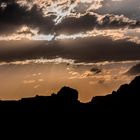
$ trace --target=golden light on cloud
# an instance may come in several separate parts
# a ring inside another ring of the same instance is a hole
[[[24,40],[22,39],[26,40],[24,39],[29,40],[42,40],[51,41],[54,37],[54,35],[48,34],[50,35],[39,34],[39,32],[38,28],[36,28],[34,29],[27,26],[22,26],[21,28],[16,31],[16,32],[10,35],[4,35],[0,36],[0,40],[6,41],[15,40]]]
[[[137,43],[135,44],[140,44],[140,28],[133,29],[123,28],[125,29],[120,28],[122,29],[106,29],[102,30],[104,29],[100,30],[96,29],[89,31],[88,31],[85,33],[80,33],[72,35],[66,35],[62,34],[58,36],[55,38],[56,40],[71,39],[83,38],[90,37],[102,36],[109,37],[113,40],[115,41],[116,40],[120,40],[124,39]]]
[[[79,34],[69,35],[61,34],[58,36],[56,36],[55,40],[62,40],[67,39],[71,39],[84,38],[90,36],[88,34],[78,33]]]
[[[36,28],[37,29],[33,29],[25,25],[23,26],[18,30],[17,29],[17,34],[26,34],[24,35],[29,34],[34,35],[38,34],[39,30]]]
[[[78,38],[84,38],[91,37],[102,36],[109,37],[113,40],[120,40],[124,39],[128,40],[132,42],[135,42],[136,44],[140,44],[140,28],[132,29],[125,28],[115,29],[104,29],[100,30],[98,29],[94,29],[90,31],[78,33],[77,34],[69,35],[61,34],[56,36],[55,34],[49,34],[47,35],[43,34],[39,34],[39,30],[36,28],[37,29],[33,29],[27,26],[22,26],[21,28],[14,33],[10,35],[4,35],[0,36],[0,40],[6,41],[15,40],[29,40],[36,41],[34,40],[42,41],[46,41],[63,40],[61,41],[68,39],[66,40],[72,39],[74,40]]]
[[[38,35],[33,36],[32,35],[31,40],[41,40],[52,41],[54,37],[54,35],[49,34],[51,35],[46,35],[40,34]]]
[[[14,33],[9,35],[2,35],[0,36],[0,40],[6,40],[4,41],[15,40],[22,40],[23,39],[32,40],[32,36],[34,36],[38,34],[38,29],[36,28],[37,29],[33,29],[25,25],[23,26]]]
[[[81,0],[82,3],[89,3],[90,5],[87,10],[87,11],[99,9],[101,6],[102,8],[102,4],[103,0]]]
[[[45,17],[46,16],[50,16],[48,15],[52,14],[56,15],[55,21],[54,19],[56,25],[60,23],[64,18],[69,16],[73,14],[74,12],[75,14],[75,9],[78,8],[79,4],[87,4],[87,5],[86,9],[84,6],[84,10],[87,12],[91,10],[95,10],[101,7],[102,5],[103,0],[54,0],[56,1],[50,0],[34,0],[30,1],[26,0],[20,0],[16,1],[22,6],[24,6],[28,7],[28,11],[29,10],[35,5],[40,9],[41,9]]]

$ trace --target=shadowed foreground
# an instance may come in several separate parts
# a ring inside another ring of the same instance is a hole
[[[32,132],[33,136],[38,135],[40,131],[42,133],[38,137],[42,136],[48,139],[50,133],[51,138],[56,136],[57,138],[61,137],[72,137],[71,140],[75,136],[81,137],[86,136],[86,138],[95,135],[97,131],[100,135],[97,135],[98,138],[103,136],[104,140],[106,135],[102,135],[105,131],[107,135],[111,137],[113,135],[118,137],[123,135],[129,137],[129,135],[134,134],[133,139],[135,135],[137,137],[136,133],[139,127],[139,123],[140,101],[140,76],[137,77],[129,84],[122,85],[117,91],[113,91],[112,94],[105,96],[95,97],[88,103],[81,103],[78,99],[78,91],[67,87],[63,87],[57,94],[53,94],[47,97],[38,96],[31,98],[25,98],[18,101],[0,101],[0,113],[1,127],[4,132],[10,131],[8,132],[15,131],[11,134],[17,136],[17,131],[21,130],[22,136],[30,134]],[[112,135],[109,134],[112,130]],[[3,137],[8,136],[7,134]],[[58,133],[60,135],[55,135]]]

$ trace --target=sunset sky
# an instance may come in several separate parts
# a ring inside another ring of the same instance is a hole
[[[6,100],[19,99],[25,97],[31,97],[37,95],[51,95],[51,93],[56,92],[63,86],[68,86],[77,89],[79,92],[79,99],[83,102],[87,102],[94,96],[110,94],[114,90],[118,89],[121,84],[130,82],[136,75],[140,74],[140,0],[0,0],[0,99]]]

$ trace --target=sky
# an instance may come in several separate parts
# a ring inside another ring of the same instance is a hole
[[[135,76],[140,74],[140,0],[0,0],[0,99],[18,99],[37,95],[49,95],[54,92],[57,92],[62,86],[68,86],[75,88],[79,91],[79,100],[86,102],[90,100],[94,96],[110,94],[113,90],[117,90],[121,84],[130,82]]]

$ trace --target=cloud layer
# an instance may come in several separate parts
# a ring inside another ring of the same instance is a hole
[[[126,1],[124,0],[79,0],[35,0],[29,1],[31,0],[0,0],[0,38],[1,42],[0,47],[0,61],[26,60],[27,59],[37,59],[41,57],[46,58],[51,58],[51,59],[59,57],[73,59],[79,62],[86,62],[109,61],[140,60],[140,28],[139,11],[139,6],[140,2],[137,0],[133,0],[133,6],[131,0]],[[42,41],[33,41],[35,40],[44,40]],[[12,41],[14,40],[22,40],[20,41]],[[5,41],[9,41],[12,40],[10,43]],[[132,8],[134,10],[132,13]]]
[[[127,74],[132,75],[136,75],[140,74],[140,63],[136,65],[135,65],[131,68],[130,69],[127,73]]]
[[[59,24],[55,27],[55,32],[59,34],[72,34],[82,32],[88,31],[92,30],[96,28],[97,29],[104,29],[127,28],[135,28],[140,26],[140,23],[138,21],[134,20],[130,20],[130,19],[123,16],[124,15],[119,16],[117,15],[113,15],[107,14],[102,16],[94,13],[88,13],[78,16],[71,16],[66,18]]]
[[[60,40],[48,42],[44,41],[27,41],[27,43],[25,40],[23,45],[21,41],[12,41],[9,45],[9,42],[2,42],[1,40],[0,56],[0,60],[3,61],[23,60],[28,59],[34,59],[42,57],[45,58],[50,58],[52,59],[58,57],[73,59],[77,61],[78,62],[87,62],[108,61],[114,61],[135,60],[139,60],[140,58],[140,49],[139,44],[126,40],[128,39],[113,40],[109,37],[101,36],[95,36],[97,37],[93,37],[79,38],[75,40],[74,39]]]
[[[9,0],[7,1],[0,1],[0,34],[7,34],[12,33],[19,29],[23,26],[28,26],[32,28],[38,28],[39,32],[37,33],[46,34],[73,34],[90,30],[92,30],[95,28],[101,29],[104,28],[124,28],[126,27],[131,28],[135,28],[140,26],[139,18],[132,18],[123,12],[120,14],[115,13],[107,11],[106,9],[111,9],[105,7],[115,5],[121,3],[127,3],[123,1],[121,1],[117,2],[105,0],[91,0],[87,1],[83,0],[80,1],[76,0],[72,1],[68,0],[59,0],[55,1],[51,0],[41,0],[39,1],[35,0],[31,1],[25,0]],[[137,1],[135,0],[134,5],[135,7]],[[131,3],[129,0],[128,4]],[[128,12],[129,10],[126,9]],[[98,10],[100,11],[95,11]],[[108,12],[103,12],[106,11]],[[133,13],[135,12],[130,12]]]

